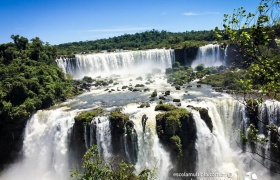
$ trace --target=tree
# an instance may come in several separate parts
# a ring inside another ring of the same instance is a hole
[[[134,166],[130,164],[126,164],[125,162],[121,162],[116,165],[113,161],[107,163],[103,158],[98,152],[98,149],[96,145],[94,145],[86,152],[83,158],[83,163],[82,167],[83,169],[83,173],[79,173],[79,169],[77,169],[73,171],[72,170],[71,177],[76,177],[80,180],[97,180],[101,179],[112,180],[116,179],[121,180],[149,180],[154,179],[154,170],[144,169],[139,175],[135,175],[133,171],[134,170]]]
[[[243,90],[244,103],[247,107],[251,122],[247,134],[242,134],[243,139],[250,144],[252,148],[250,152],[270,162],[269,164],[264,163],[264,161],[259,161],[262,165],[273,172],[280,174],[280,135],[278,124],[269,124],[257,115],[259,106],[263,103],[265,98],[280,99],[280,50],[276,42],[276,38],[279,38],[279,25],[280,0],[261,0],[259,5],[255,13],[247,13],[243,6],[234,11],[232,15],[224,14],[223,29],[216,28],[217,37],[221,39],[227,39],[228,43],[234,46],[237,56],[242,59],[242,68],[246,68],[245,73],[246,78],[240,79],[236,78]],[[267,133],[265,137],[259,137],[258,127],[259,123],[264,124],[268,133]],[[269,144],[268,154],[263,152],[264,145]]]

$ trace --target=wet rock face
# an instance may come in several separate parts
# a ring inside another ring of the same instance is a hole
[[[23,138],[24,128],[26,123],[23,121],[16,121],[18,122],[13,122],[4,124],[0,124],[0,171],[4,168],[9,164],[10,164],[17,160],[21,155],[21,151],[23,143]]]
[[[80,121],[75,121],[75,123],[72,128],[72,131],[70,132],[69,141],[69,158],[70,156],[72,160],[68,162],[73,162],[70,165],[71,168],[75,168],[76,165],[81,165],[82,160],[84,153],[85,155],[86,149],[84,137],[84,123]],[[90,127],[85,127],[88,128]],[[88,130],[87,132],[89,132]]]
[[[129,119],[130,118],[126,115],[122,113],[120,109],[116,109],[115,111],[111,112],[109,117],[111,129],[112,134],[112,138],[115,135],[122,135],[125,131],[125,125],[126,123]]]
[[[124,136],[126,152],[127,159],[128,163],[136,164],[136,163],[138,159],[137,152],[138,154],[138,138],[136,130],[135,130],[133,121],[129,120],[130,121],[127,121],[125,126],[126,130],[126,134]]]
[[[156,117],[156,127],[157,133],[159,138],[168,149],[170,149],[171,154],[173,163],[175,165],[174,172],[179,171],[195,172],[196,162],[196,157],[195,142],[197,137],[195,132],[197,132],[195,122],[193,118],[192,114],[185,109],[181,108],[178,108],[167,111],[166,113],[158,114]]]
[[[206,124],[212,133],[213,130],[213,125],[212,120],[208,113],[208,110],[205,108],[194,108],[198,111],[199,111],[201,119],[205,121]]]
[[[110,123],[111,134],[112,140],[111,138],[112,148],[112,152],[113,156],[116,156],[116,160],[119,161],[123,160],[127,161],[127,157],[126,157],[124,137],[126,128],[130,127],[128,124],[126,127],[126,123],[129,121],[129,117],[126,115],[122,113],[120,109],[116,109],[116,110],[110,113],[109,119]],[[132,124],[130,123],[129,123],[130,125]]]

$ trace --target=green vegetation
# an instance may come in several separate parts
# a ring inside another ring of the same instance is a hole
[[[173,149],[177,151],[178,155],[177,157],[179,158],[183,156],[183,153],[181,141],[180,137],[176,135],[175,135],[171,137],[170,140],[171,145],[173,148]]]
[[[34,38],[29,41],[27,38],[16,35],[12,35],[13,43],[0,44],[0,129],[1,145],[5,144],[5,148],[0,148],[0,170],[7,163],[12,162],[18,155],[14,155],[21,150],[22,135],[27,119],[37,110],[47,108],[59,102],[64,101],[68,98],[81,92],[76,88],[70,75],[65,75],[61,69],[57,67],[55,60],[57,53],[57,49],[47,43],[43,43],[38,37]]]
[[[173,48],[173,49],[186,47],[191,46],[199,46],[209,44],[209,41],[215,41],[215,31],[194,31],[178,33],[174,33],[165,31],[150,30],[152,31],[145,31],[147,32],[138,33],[130,35],[131,34],[126,34],[121,36],[91,41],[81,42],[83,41],[61,44],[56,46],[59,50],[59,54],[70,55],[77,53],[99,52],[103,50],[113,51],[117,49],[131,50],[142,49],[167,48]]]
[[[145,169],[137,175],[134,174],[134,167],[132,164],[128,164],[122,161],[123,162],[118,163],[118,164],[113,161],[109,162],[106,162],[102,156],[98,153],[98,149],[96,145],[94,145],[86,152],[83,158],[83,160],[82,169],[83,173],[79,173],[79,169],[72,171],[71,176],[76,178],[80,180],[97,180],[101,179],[112,180],[118,179],[119,180],[150,180],[155,179],[155,174],[154,170],[146,169]]]
[[[217,74],[213,74],[209,76],[207,76],[203,79],[200,79],[199,83],[202,83],[212,85],[212,87],[220,87],[223,89],[237,90],[241,90],[242,86],[241,88],[239,81],[238,83],[237,78],[242,79],[246,78],[246,74],[245,70],[240,70],[238,71],[225,71],[221,73]]]
[[[275,0],[262,0],[257,8],[257,13],[247,13],[243,6],[234,11],[232,15],[224,15],[223,31],[216,28],[217,35],[219,38],[228,37],[229,44],[233,44],[237,53],[238,58],[242,58],[242,67],[248,68],[245,70],[247,75],[246,79],[237,79],[242,86],[246,87],[246,93],[251,94],[256,90],[261,90],[264,94],[273,98],[279,99],[280,87],[280,61],[279,63],[280,56],[280,52],[275,39],[279,39],[280,35],[279,12],[279,1]]]
[[[136,84],[135,87],[145,87],[145,85],[141,84]]]
[[[150,104],[148,103],[141,103],[141,106],[140,104],[139,108],[143,108],[146,107],[146,108],[150,107]]]
[[[163,104],[162,102],[155,107],[155,111],[168,111],[176,109],[176,107],[170,104]]]
[[[175,106],[169,105],[164,106],[164,104],[160,104],[156,106],[159,107],[168,107],[164,110],[168,110],[165,113],[161,113],[156,115],[156,127],[157,133],[159,138],[163,141],[172,149],[173,149],[176,154],[178,159],[179,159],[184,156],[183,155],[184,148],[186,148],[190,144],[185,142],[190,142],[195,139],[195,137],[196,131],[194,127],[196,125],[194,124],[191,112],[189,112],[184,108],[176,108]]]
[[[181,123],[182,120],[189,119],[189,118],[191,115],[192,114],[185,109],[183,108],[177,108],[171,105],[169,105],[167,109],[166,108],[167,111],[163,114],[159,114],[156,116],[156,120],[162,120],[164,119],[166,124],[170,131],[169,133],[175,134],[176,129],[181,128],[182,124]],[[162,104],[161,107],[163,107]],[[167,110],[168,109],[169,107],[169,110]]]
[[[195,74],[192,68],[188,66],[181,66],[179,62],[175,62],[172,67],[172,69],[170,68],[166,70],[167,80],[170,83],[174,83],[180,85],[182,85],[189,82],[194,79],[195,75]]]
[[[38,37],[34,38],[29,42],[27,38],[12,35],[14,43],[0,44],[0,75],[1,79],[0,84],[0,117],[1,121],[0,124],[4,124],[7,122],[25,120],[36,110],[49,107],[53,105],[57,102],[63,101],[72,96],[77,92],[73,85],[73,81],[69,75],[65,76],[62,70],[58,68],[54,60],[56,56],[56,48],[55,48],[43,43]]]
[[[180,128],[181,126],[180,119],[188,119],[190,116],[192,114],[185,109],[183,108],[177,108],[166,112],[165,117],[166,120],[172,122],[170,123],[174,123],[177,122]]]
[[[241,76],[237,76],[235,80],[241,88],[250,121],[250,128],[246,134],[240,134],[251,147],[251,153],[256,154],[270,163],[264,163],[264,161],[257,161],[272,172],[279,174],[280,172],[280,155],[279,157],[280,146],[278,124],[267,124],[263,118],[258,116],[258,106],[262,103],[264,98],[268,98],[280,100],[280,56],[279,45],[276,39],[279,39],[280,35],[280,25],[279,21],[280,3],[278,0],[261,0],[259,5],[255,13],[247,12],[243,6],[234,11],[232,15],[224,14],[223,28],[222,30],[216,29],[217,36],[221,39],[228,37],[228,43],[234,46],[236,56],[235,59],[241,59],[241,63],[240,68],[244,68],[240,73]],[[264,137],[259,137],[258,126],[260,124],[266,125],[266,133]],[[269,141],[269,149],[264,153],[258,148],[262,146],[267,147]]]
[[[152,94],[151,93],[151,97],[154,97],[152,98],[157,97],[157,90],[154,90]]]
[[[91,124],[92,119],[97,116],[101,115],[103,112],[104,111],[100,108],[97,108],[91,111],[85,111],[80,113],[76,116],[75,116],[74,120],[77,121],[78,121],[89,124],[90,122]]]
[[[124,115],[121,111],[121,109],[117,108],[117,109],[111,112],[109,116],[110,123],[113,134],[115,133],[119,134],[123,134],[125,131],[125,125],[128,120],[129,122],[129,116],[125,114]]]
[[[215,73],[219,73],[218,72],[223,70],[224,68],[223,66],[217,67],[209,67],[205,68],[204,65],[199,65],[194,69],[198,70],[195,72],[191,67],[187,66],[181,66],[179,62],[175,62],[171,68],[166,69],[167,81],[170,83],[174,83],[180,86],[175,86],[175,87],[178,91],[182,85],[188,83],[193,80],[197,78],[202,78],[207,75]]]
[[[126,115],[122,113],[121,112],[121,108],[120,110],[119,108],[115,110],[110,113],[110,117],[109,115],[110,120],[114,121],[118,121],[125,122],[129,120],[129,117]]]

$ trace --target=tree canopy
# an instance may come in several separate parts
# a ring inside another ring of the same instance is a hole
[[[215,33],[213,30],[209,31],[189,31],[178,33],[174,33],[165,31],[151,30],[152,31],[147,31],[140,33],[130,34],[126,34],[116,37],[109,38],[107,39],[103,39],[92,41],[66,43],[55,46],[59,49],[59,54],[66,54],[87,52],[100,51],[105,50],[112,51],[117,49],[132,50],[139,49],[143,49],[164,48],[162,47],[171,48],[181,48],[187,45],[194,44],[194,45],[198,44],[191,41],[207,41],[207,42],[215,40]]]
[[[36,110],[49,107],[56,102],[66,100],[64,99],[74,94],[72,85],[73,81],[65,75],[61,69],[57,67],[55,61],[57,49],[54,47],[44,44],[38,37],[34,38],[30,41],[26,38],[18,35],[12,35],[13,43],[1,44],[0,47],[0,79],[1,77],[0,86],[0,124],[11,121],[21,120],[25,120]]]

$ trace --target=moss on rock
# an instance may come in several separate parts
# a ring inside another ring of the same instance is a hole
[[[170,142],[171,148],[175,150],[176,151],[178,155],[177,157],[179,158],[183,156],[183,152],[181,140],[179,136],[175,135],[170,138]]]
[[[98,109],[95,109],[91,111],[85,111],[80,113],[74,118],[75,122],[90,123],[94,117],[95,117],[102,114],[103,112],[104,111],[100,108],[96,108]]]
[[[176,109],[177,108],[173,105],[169,104],[163,104],[162,103],[158,104],[155,108],[155,111],[160,111],[158,110],[163,111],[168,111]]]
[[[113,111],[112,111],[109,116],[109,118],[111,126],[112,134],[116,133],[120,134],[124,133],[125,129],[125,124],[129,119],[128,115],[122,113],[121,110],[122,109],[117,109]]]

